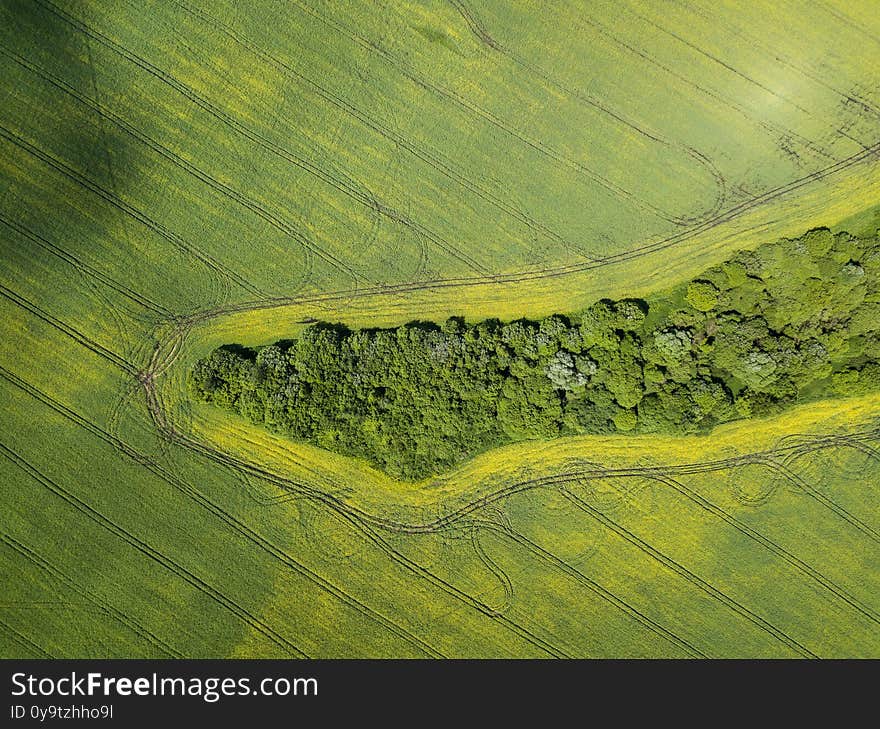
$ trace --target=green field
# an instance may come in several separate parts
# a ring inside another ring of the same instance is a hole
[[[702,437],[590,436],[517,444],[483,454],[450,473],[418,484],[401,483],[355,460],[282,439],[188,397],[184,378],[194,362],[221,343],[259,345],[320,319],[360,326],[393,326],[415,319],[535,317],[667,288],[742,249],[824,225],[871,233],[880,221],[880,22],[873,2],[426,2],[0,0],[0,389],[4,412],[0,430],[0,657],[647,656],[880,657],[880,397],[807,404],[773,420],[732,423]]]

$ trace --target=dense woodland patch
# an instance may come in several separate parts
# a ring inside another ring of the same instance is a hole
[[[784,240],[735,254],[731,259],[667,293],[649,299],[601,300],[581,313],[505,323],[492,319],[473,324],[452,317],[441,325],[417,321],[397,328],[348,330],[344,325],[320,323],[308,327],[296,338],[256,349],[224,345],[196,363],[189,377],[195,398],[235,411],[273,431],[348,455],[360,456],[395,476],[414,480],[438,473],[484,450],[510,442],[568,434],[627,433],[689,434],[706,431],[724,421],[775,414],[797,402],[880,390],[880,237],[862,238],[818,228],[795,240]]]

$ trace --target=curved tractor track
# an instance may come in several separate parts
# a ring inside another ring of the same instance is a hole
[[[538,65],[532,63],[527,59],[492,36],[475,12],[460,0],[448,0],[449,4],[459,13],[471,32],[485,47],[506,57],[514,64],[551,85],[583,105],[592,108],[631,130],[645,139],[673,150],[681,152],[706,171],[716,188],[714,201],[707,209],[697,214],[667,217],[666,220],[680,226],[691,226],[710,220],[720,214],[729,195],[727,182],[722,173],[706,154],[689,145],[669,139],[658,132],[629,119],[597,98],[567,85]]]
[[[168,75],[62,11],[48,0],[39,3],[215,115],[235,132],[342,191],[355,202],[416,231],[431,244],[461,260],[474,275],[375,285],[329,254],[277,212],[215,178],[139,131],[95,98],[84,95],[37,66],[0,47],[0,51],[217,192],[256,215],[303,247],[308,262],[317,257],[350,276],[356,288],[303,295],[269,296],[251,282],[11,130],[0,127],[0,137],[35,156],[158,233],[177,248],[257,299],[232,304],[222,303],[187,315],[174,313],[126,288],[119,291],[162,318],[137,354],[122,356],[94,342],[15,292],[0,286],[0,295],[63,332],[119,368],[144,395],[147,410],[167,456],[169,443],[217,464],[248,483],[257,478],[279,489],[280,497],[267,500],[267,506],[283,498],[304,499],[329,512],[396,563],[472,609],[501,624],[541,652],[555,657],[567,657],[571,651],[553,644],[510,616],[515,598],[513,581],[485,549],[483,534],[515,544],[551,570],[571,579],[689,656],[706,656],[700,647],[658,623],[572,564],[518,531],[507,521],[502,507],[511,496],[540,489],[558,494],[609,534],[613,534],[801,656],[815,657],[810,648],[635,534],[578,490],[606,479],[638,480],[663,486],[770,553],[790,570],[818,586],[844,607],[880,626],[880,612],[767,536],[682,482],[684,477],[752,466],[767,467],[778,483],[785,483],[873,542],[880,543],[880,533],[796,472],[798,458],[832,448],[848,447],[880,462],[880,425],[857,432],[787,435],[765,450],[712,460],[653,464],[605,465],[574,458],[555,467],[555,473],[530,478],[524,473],[493,485],[492,477],[470,485],[463,504],[438,503],[436,517],[408,520],[372,512],[335,493],[250,460],[228,453],[186,431],[162,397],[161,379],[178,361],[192,330],[228,315],[319,303],[341,309],[354,300],[490,285],[508,286],[546,279],[556,279],[628,261],[678,246],[830,176],[880,160],[880,141],[785,184],[733,204],[727,182],[708,156],[626,117],[600,100],[569,86],[492,36],[466,2],[448,0],[488,53],[502,54],[513,64],[650,141],[686,154],[714,180],[715,201],[698,215],[665,218],[679,229],[674,233],[618,253],[554,267],[493,273],[406,214],[385,205],[374,193],[342,174],[328,173],[253,131]],[[467,534],[476,556],[503,591],[500,603],[490,604],[460,589],[395,546],[392,536],[441,534]],[[193,487],[179,479],[179,489],[280,560],[426,654],[440,658],[442,652],[281,551]],[[78,501],[1,443],[4,455],[89,516],[167,568],[182,574],[180,566]],[[187,574],[182,576],[292,655],[305,652],[211,586]],[[410,67],[397,68],[406,78],[514,135],[505,122],[455,96],[453,92],[418,77]],[[175,474],[117,438],[114,423],[130,399],[122,399],[111,419],[111,432],[95,433],[167,480],[178,482]],[[106,284],[102,276],[40,237],[39,246]],[[254,46],[254,54],[291,76],[299,72]],[[393,65],[400,60],[355,34],[354,40]],[[523,215],[505,200],[488,200],[514,218]],[[537,150],[563,164],[572,164],[538,142]],[[14,222],[0,219],[5,225],[35,239]],[[330,20],[300,2],[302,11]],[[553,233],[527,217],[530,227]],[[0,376],[16,379],[0,367]],[[148,358],[142,367],[131,360]]]
[[[449,1],[461,15],[470,31],[491,51],[504,54],[514,63],[560,89],[579,102],[593,108],[648,140],[666,147],[678,149],[707,171],[717,190],[715,199],[708,209],[695,216],[659,216],[681,229],[676,232],[644,245],[606,256],[590,255],[587,259],[563,266],[519,273],[494,274],[430,230],[378,200],[372,192],[360,190],[354,181],[337,179],[267,140],[259,138],[222,110],[209,105],[211,112],[234,131],[258,142],[274,154],[330,183],[357,202],[394,221],[411,228],[443,250],[462,261],[476,275],[454,279],[420,281],[418,287],[442,287],[452,281],[471,283],[512,283],[533,278],[548,278],[591,269],[632,259],[643,254],[663,250],[712,229],[747,211],[860,162],[879,156],[880,144],[866,145],[859,142],[859,152],[814,171],[787,184],[747,198],[726,208],[724,204],[730,197],[728,183],[705,154],[684,144],[666,138],[659,133],[627,118],[598,99],[568,87],[539,66],[534,65],[492,37],[471,10],[459,0]],[[200,106],[209,103],[172,76],[132,53],[111,39],[55,6],[50,0],[39,0],[39,4],[86,36],[105,45]],[[308,254],[325,259],[332,266],[352,275],[356,283],[366,283],[344,262],[332,257],[307,236],[271,216],[273,221],[283,227],[285,233],[294,237]],[[312,87],[316,83],[259,48],[252,48],[255,54]],[[408,70],[402,69],[412,82],[441,94],[456,103],[464,103],[455,95]],[[353,32],[305,4],[295,3],[302,11],[346,34]],[[368,50],[391,62],[398,60],[386,50],[355,34],[356,40]],[[220,271],[253,295],[265,296],[235,272]],[[179,0],[176,5],[212,24],[218,23]],[[206,266],[217,268],[219,264],[203,255],[199,257]],[[567,245],[571,250],[583,250],[583,245],[568,240]],[[872,107],[865,105],[865,111],[874,116],[880,116]],[[508,213],[509,204],[502,200],[497,202]],[[234,42],[245,43],[234,34],[229,36]],[[383,287],[364,288],[366,294]],[[555,240],[559,237],[539,226]],[[346,107],[343,111],[355,113]]]
[[[304,499],[330,511],[395,562],[474,609],[501,623],[543,652],[557,656],[569,655],[506,616],[513,598],[513,585],[479,544],[479,532],[488,531],[523,548],[550,569],[563,574],[690,656],[704,656],[702,650],[660,625],[572,565],[495,518],[481,518],[515,494],[541,489],[556,491],[609,530],[644,552],[647,556],[765,632],[798,655],[811,657],[815,654],[807,646],[613,521],[603,510],[578,497],[573,488],[605,479],[644,479],[664,485],[773,554],[790,569],[826,591],[840,604],[880,626],[880,613],[791,552],[682,483],[683,476],[724,471],[750,465],[762,465],[875,542],[879,534],[794,472],[793,463],[805,454],[845,445],[880,461],[880,426],[846,434],[787,435],[767,450],[705,461],[614,467],[582,461],[570,462],[551,475],[508,482],[428,520],[406,521],[371,512],[321,488],[300,481],[258,463],[234,456],[179,429],[162,398],[157,381],[176,362],[191,329],[227,312],[218,308],[180,319],[154,342],[153,354],[146,368],[137,374],[153,424],[164,439],[246,478],[258,478],[274,486],[290,498]],[[456,532],[463,529],[470,534],[479,557],[492,577],[502,583],[505,598],[500,606],[487,604],[459,589],[403,553],[388,540],[395,534],[421,535]],[[235,311],[280,305],[274,301],[231,307]],[[347,291],[340,299],[355,295]],[[359,291],[357,297],[370,293]]]
[[[713,219],[667,239],[600,260],[536,271],[524,271],[470,278],[440,279],[337,291],[305,296],[284,296],[213,307],[188,315],[171,317],[155,329],[151,359],[135,376],[143,389],[148,411],[155,427],[164,438],[241,473],[263,478],[281,488],[321,502],[340,513],[361,521],[364,525],[416,533],[440,529],[475,510],[525,488],[536,488],[546,481],[541,479],[506,486],[489,496],[485,496],[449,515],[424,524],[405,524],[387,520],[359,509],[333,495],[270,471],[255,463],[245,462],[194,438],[176,428],[158,392],[157,381],[176,361],[190,332],[196,327],[227,315],[307,304],[336,304],[386,295],[496,284],[503,285],[571,275],[583,271],[624,261],[673,246],[813,182],[880,156],[880,141],[859,153],[737,205]],[[655,478],[718,470],[746,463],[771,463],[781,474],[787,471],[786,456],[802,453],[804,449],[828,447],[829,442],[853,444],[862,443],[877,436],[877,429],[863,433],[843,435],[806,436],[794,445],[786,445],[785,438],[776,448],[763,452],[716,461],[630,469],[599,469],[578,474],[570,474],[572,478],[643,475]]]
[[[563,658],[572,652],[551,643],[508,615],[513,588],[479,542],[480,531],[491,532],[527,551],[546,568],[565,576],[688,656],[706,655],[699,647],[669,630],[562,558],[509,527],[480,516],[516,494],[541,489],[554,491],[570,499],[574,486],[610,478],[639,478],[665,485],[764,548],[797,573],[829,592],[839,603],[880,625],[880,614],[825,575],[680,482],[679,477],[758,464],[767,466],[790,484],[876,543],[878,533],[794,472],[793,463],[803,454],[846,445],[878,459],[880,430],[876,428],[854,433],[788,436],[768,450],[710,461],[613,467],[583,462],[567,463],[555,473],[537,478],[523,478],[500,485],[430,519],[405,521],[373,513],[333,493],[223,451],[191,435],[176,423],[161,394],[160,380],[178,360],[188,337],[195,328],[230,314],[309,304],[332,304],[337,308],[355,300],[434,289],[440,290],[490,284],[504,285],[570,275],[586,269],[616,263],[676,244],[823,177],[874,158],[880,149],[878,145],[732,209],[710,224],[697,227],[689,233],[604,260],[555,269],[344,290],[306,296],[275,297],[206,309],[189,315],[164,314],[136,355],[122,356],[98,344],[5,287],[0,293],[109,361],[143,391],[151,422],[165,443],[177,445],[246,479],[258,477],[285,495],[310,501],[340,519],[397,564],[466,606],[499,623],[544,654]],[[389,539],[396,534],[435,534],[469,529],[479,558],[492,578],[501,582],[505,596],[501,605],[489,604],[454,585],[404,553]],[[813,655],[805,645],[656,550],[652,552],[634,536],[608,521],[603,526],[635,545],[647,555],[800,655]],[[428,655],[440,656],[442,652],[359,602],[357,608]],[[255,618],[217,597],[227,608],[295,654],[303,652],[296,645],[289,645]],[[236,520],[232,524],[288,565],[312,573],[289,554],[278,554],[257,534]],[[234,519],[193,487],[181,486],[184,493],[224,519]],[[158,464],[111,438],[123,452],[154,470]],[[322,588],[335,593],[342,588],[321,582]],[[157,555],[156,559],[171,570],[176,567]],[[211,595],[216,587],[198,584]],[[143,367],[132,359],[149,358]],[[163,477],[174,477],[162,468]]]

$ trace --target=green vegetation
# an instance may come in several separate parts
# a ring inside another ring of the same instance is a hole
[[[394,329],[348,329],[340,325],[314,323],[295,339],[256,349],[222,346],[198,362],[191,373],[190,388],[195,397],[235,411],[274,430],[348,455],[361,456],[394,475],[414,479],[430,476],[488,448],[515,441],[561,435],[624,432],[684,434],[706,431],[723,421],[774,414],[795,403],[833,395],[862,394],[880,389],[880,237],[860,238],[822,228],[738,254],[664,296],[643,300],[600,301],[576,316],[553,315],[538,321],[485,321],[467,326],[461,318],[450,318],[441,326],[417,321]]]
[[[698,436],[617,434],[527,440],[487,451],[427,482],[402,484],[368,463],[284,437],[218,406],[196,403],[185,385],[194,363],[225,342],[256,348],[316,320],[390,329],[411,320],[543,318],[626,296],[650,300],[732,254],[824,224],[873,235],[880,192],[880,19],[875,0],[769,3],[434,0],[195,0],[156,1],[0,0],[0,586],[0,657],[379,657],[880,656],[879,396],[825,399],[764,419],[727,423]]]

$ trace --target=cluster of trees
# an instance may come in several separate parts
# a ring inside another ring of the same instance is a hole
[[[509,442],[568,434],[627,432],[684,434],[705,431],[721,422],[776,413],[794,403],[834,395],[858,394],[880,389],[880,237],[864,239],[819,228],[800,237],[741,252],[693,280],[650,300],[601,300],[575,316],[553,315],[539,321],[484,321],[470,325],[455,317],[440,325],[419,321],[396,328],[350,330],[340,325],[320,323],[308,327],[298,338],[253,350],[234,346],[221,347],[197,363],[189,376],[194,397],[233,410],[274,431],[348,455],[361,456],[387,472],[410,480],[436,474],[483,450]]]

